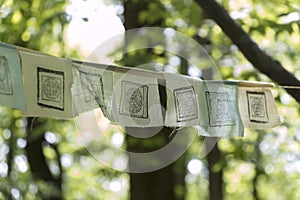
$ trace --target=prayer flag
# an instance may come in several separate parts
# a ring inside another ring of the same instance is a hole
[[[0,43],[0,105],[16,108],[21,110],[25,110],[27,105],[24,90],[21,70],[21,66],[20,59],[18,53],[16,49],[13,45],[3,44],[5,43]]]
[[[27,116],[49,117],[61,119],[66,119],[73,118],[72,108],[71,87],[73,79],[72,74],[72,64],[70,60],[53,57],[52,56],[40,55],[24,52],[20,52],[22,63],[22,67],[25,89],[25,93],[27,101],[27,110],[23,112]]]

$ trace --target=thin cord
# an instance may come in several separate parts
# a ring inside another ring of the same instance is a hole
[[[276,86],[276,88],[280,88],[289,89],[300,89],[300,86]]]

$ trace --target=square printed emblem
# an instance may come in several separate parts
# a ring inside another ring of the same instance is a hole
[[[121,95],[121,99],[120,114],[129,116],[137,118],[141,118],[143,119],[148,118],[148,86],[130,82],[126,81],[122,81]]]
[[[38,67],[37,70],[37,78],[38,82],[37,87],[38,95],[37,93],[38,101],[38,105],[46,107],[60,110],[64,110],[64,72],[46,69],[44,68]]]
[[[176,116],[177,122],[189,121],[190,120],[197,119],[198,115],[198,111],[197,100],[194,89],[192,86],[188,86],[190,87],[186,87],[177,89],[174,90],[174,96],[176,111]]]
[[[247,91],[248,108],[249,118],[251,122],[263,123],[267,123],[269,120],[268,121],[267,108],[267,104],[265,94],[262,92],[253,92]]]
[[[206,92],[206,98],[208,107],[209,121],[209,125],[213,127],[216,126],[233,126],[235,125],[235,121],[234,114],[235,112],[230,106],[229,98],[227,93],[215,92]]]

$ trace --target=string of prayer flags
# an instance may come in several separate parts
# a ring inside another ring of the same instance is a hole
[[[104,117],[109,119],[112,123],[129,127],[156,127],[165,126],[172,127],[199,126],[199,133],[206,136],[223,137],[243,136],[243,128],[266,129],[279,125],[280,121],[275,101],[271,91],[272,84],[260,82],[238,81],[206,81],[199,79],[175,74],[156,72],[133,68],[111,66],[59,58],[31,50],[6,44],[0,42],[0,105],[21,109],[26,116],[50,117],[61,119],[69,119],[90,111],[101,108]],[[161,104],[158,81],[163,82],[165,81],[167,110],[164,114]]]
[[[26,110],[26,101],[23,84],[22,77],[21,68],[21,64],[19,56],[15,46],[6,44],[4,43],[0,43],[0,105],[7,106],[15,108],[22,110]]]
[[[255,83],[255,85],[249,86],[240,86],[238,90],[239,96],[239,109],[242,120],[246,128],[261,129],[265,129],[272,128],[280,124],[280,120],[277,109],[276,104],[271,92],[270,88],[264,86],[263,84]]]
[[[205,81],[206,87],[205,95],[206,99],[206,107],[203,108],[202,111],[208,111],[208,121],[206,121],[204,126],[202,125],[203,129],[201,129],[200,133],[205,136],[224,137],[230,137],[243,136],[244,132],[244,127],[239,113],[238,100],[238,89],[237,82],[223,81]]]
[[[140,76],[128,73],[119,73],[115,72],[114,75],[113,105],[113,115],[114,121],[121,125],[131,127],[156,127],[163,126],[163,120],[161,108],[160,97],[158,89],[158,83],[157,78],[146,76]]]
[[[22,63],[22,69],[25,88],[25,92],[27,103],[27,108],[24,112],[25,117],[26,116],[53,117],[54,118],[66,119],[73,118],[72,107],[71,87],[73,79],[72,72],[72,64],[70,60],[58,58],[50,56],[33,54],[33,53],[24,52],[20,52]]]

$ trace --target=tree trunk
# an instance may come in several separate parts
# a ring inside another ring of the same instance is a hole
[[[216,171],[214,170],[214,166],[220,161],[221,153],[217,145],[217,143],[211,150],[207,156],[208,167],[209,173],[209,195],[211,200],[222,200],[223,198],[223,174],[222,170]],[[211,137],[213,138],[208,138],[207,137],[206,142],[216,142],[213,140],[215,140],[219,139],[217,138]]]
[[[133,200],[151,200],[155,199],[160,200],[176,200],[183,199],[184,194],[176,196],[175,193],[175,186],[180,183],[184,183],[184,176],[185,172],[184,170],[180,171],[180,174],[176,174],[175,171],[176,167],[180,167],[175,162],[161,169],[152,172],[142,173],[130,173],[130,199]],[[130,141],[136,139],[129,135],[136,135],[137,132],[144,136],[147,132],[151,132],[151,128],[140,128],[126,127],[127,137],[127,150],[130,152],[135,152],[139,153],[155,151],[157,149],[169,143],[173,139],[170,136],[173,130],[171,128],[163,127],[155,136],[145,139],[139,137],[136,143]],[[165,89],[164,91],[160,85],[160,93],[162,102],[162,105],[166,106]],[[141,160],[137,163],[135,160],[134,164],[138,164],[142,165],[144,161]],[[160,145],[156,145],[157,141],[164,141]],[[131,168],[132,164],[131,160],[129,160],[129,169]],[[150,147],[146,143],[151,144]],[[164,162],[159,160],[156,162]],[[184,161],[183,163],[183,169],[184,167]],[[182,165],[182,161],[180,164]]]
[[[223,198],[223,170],[217,171],[214,170],[214,166],[219,162],[221,157],[221,153],[218,147],[217,142],[218,138],[216,137],[212,137],[210,138],[206,138],[205,143],[206,147],[210,147],[212,145],[210,144],[215,144],[212,149],[206,149],[211,152],[207,155],[208,168],[209,172],[209,196],[211,200],[222,200]],[[205,80],[211,80],[213,77],[213,73],[212,69],[207,69],[202,72],[204,81]]]
[[[130,200],[179,200],[184,199],[185,181],[184,182],[185,172],[185,160],[180,160],[161,169],[152,172],[142,173],[130,173]],[[129,135],[139,133],[142,135],[146,134],[152,128],[140,128],[126,127],[127,137],[126,139],[127,143],[127,150],[130,152],[135,152],[140,153],[153,151],[165,145],[172,140],[171,134],[174,129],[163,127],[156,135],[151,138],[144,139],[140,138],[136,139]],[[145,1],[125,1],[124,5],[125,29],[128,30],[148,26],[153,26],[160,27],[163,22],[159,20],[150,24],[148,23],[140,23],[138,20],[140,12],[147,9],[148,6],[151,1],[147,0]],[[164,108],[166,108],[166,93],[165,88],[162,83],[159,87],[161,103]],[[142,63],[125,63],[129,66],[135,66]],[[152,144],[151,147],[144,145],[146,140]],[[175,191],[175,188],[180,188],[181,192]],[[158,145],[157,146],[157,141],[164,141]],[[129,159],[129,170],[132,163]],[[133,140],[138,142],[130,142]]]
[[[174,191],[174,172],[173,167],[174,169],[174,164],[172,164],[156,171],[145,173],[130,173],[130,199],[133,200],[142,200],[140,199],[147,200],[172,200],[176,199]],[[138,146],[131,145],[126,149],[129,151],[138,150]],[[169,136],[166,134],[167,130],[164,129],[159,133],[161,138]],[[136,128],[132,128],[131,131],[136,130],[142,133],[143,131]],[[128,128],[127,131],[130,135],[130,131]],[[144,151],[147,148],[142,147]]]
[[[28,118],[27,137],[27,144],[26,148],[27,156],[31,171],[36,181],[42,181],[46,184],[49,191],[40,191],[43,199],[48,200],[59,200],[63,199],[62,192],[62,178],[60,173],[59,177],[55,178],[50,171],[45,157],[43,153],[43,144],[47,142],[44,139],[44,127],[43,129],[44,124],[38,121],[38,119]],[[60,160],[59,156],[56,160]],[[60,155],[55,155],[58,156]]]

